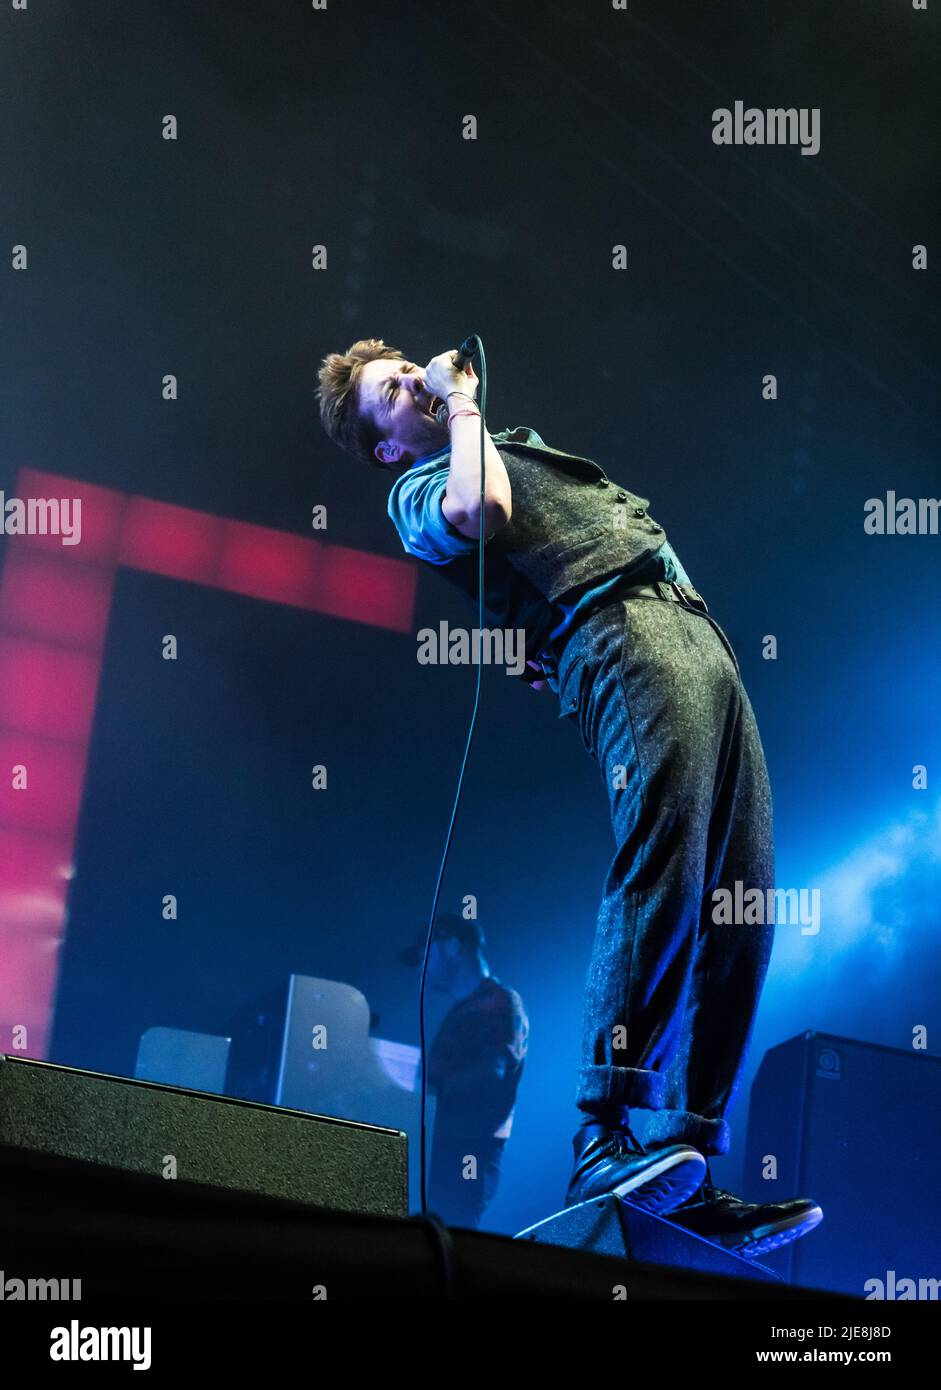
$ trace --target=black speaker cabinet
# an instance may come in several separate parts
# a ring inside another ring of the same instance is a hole
[[[336,1211],[404,1217],[408,1212],[407,1138],[401,1131],[8,1056],[0,1055],[0,1145],[24,1151],[80,1159],[108,1168],[150,1174],[161,1179],[179,1178],[232,1190],[285,1198]]]
[[[941,1057],[809,1031],[767,1051],[751,1089],[743,1195],[760,1202],[801,1194],[816,1199],[824,1213],[823,1223],[810,1234],[765,1260],[791,1282],[868,1297],[916,1297],[940,1278],[939,1235],[941,1228],[941,1184],[936,1176],[941,1139]],[[776,1169],[776,1178],[762,1177]]]

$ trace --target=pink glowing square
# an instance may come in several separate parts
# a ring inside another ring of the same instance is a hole
[[[61,536],[52,534],[16,537],[15,542],[36,550],[51,550],[65,558],[110,565],[115,562],[126,495],[112,489],[97,486],[84,481],[28,468],[20,471],[17,480],[15,496],[24,501],[33,498],[57,498],[80,499],[80,539],[77,544],[64,544]]]
[[[54,996],[61,944],[60,936],[31,933],[28,922],[15,919],[0,925],[0,1026],[3,1051],[13,1055],[44,1059],[51,1020],[49,1001]],[[27,1045],[24,1050],[17,1046],[24,1028]]]
[[[326,547],[320,574],[317,606],[320,610],[351,620],[406,633],[412,628],[418,569],[413,562],[388,558],[337,545]]]
[[[74,743],[83,743],[88,739],[94,714],[100,668],[100,657],[25,638],[0,634],[0,724],[11,730],[23,730]]]
[[[24,922],[29,933],[36,930],[55,936],[60,929],[70,880],[73,870],[70,842],[65,838],[7,825],[0,825],[0,924],[8,924],[15,918]]]
[[[105,566],[77,564],[47,551],[14,544],[7,548],[0,585],[0,622],[8,632],[48,639],[56,643],[92,652],[100,652],[105,639],[112,597],[114,570]]]
[[[52,835],[71,837],[74,833],[80,804],[87,757],[86,748],[62,743],[26,732],[0,728],[0,823],[10,827],[32,828]],[[26,767],[27,789],[14,789],[14,782],[21,767]]]
[[[317,590],[319,566],[324,548],[322,544],[312,539],[242,522],[228,521],[225,526],[221,555],[215,583],[226,590],[293,606],[311,607]]]
[[[210,514],[134,496],[128,501],[118,556],[119,564],[203,584],[213,584],[218,567],[220,547],[225,523],[223,519]]]

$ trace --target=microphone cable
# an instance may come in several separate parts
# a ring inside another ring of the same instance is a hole
[[[436,882],[421,971],[419,997],[420,1029],[421,1091],[420,1125],[421,1213],[427,1215],[426,1188],[426,1053],[424,1007],[426,973],[443,879],[449,853],[478,713],[482,676],[482,644],[483,620],[485,520],[485,433],[487,382],[486,356],[480,335],[469,335],[476,340],[480,361],[480,496],[478,570],[478,618],[476,647],[477,657],[477,673],[474,702],[448,828]]]

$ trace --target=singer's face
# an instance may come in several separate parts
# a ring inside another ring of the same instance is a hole
[[[360,373],[359,398],[361,412],[370,416],[381,435],[381,442],[376,451],[379,460],[398,469],[407,466],[416,459],[440,449],[449,442],[448,424],[438,422],[433,413],[442,402],[425,389],[421,368],[408,361],[381,359],[366,364]]]

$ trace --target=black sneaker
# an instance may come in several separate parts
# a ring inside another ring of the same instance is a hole
[[[566,1207],[609,1194],[616,1195],[649,1212],[669,1212],[700,1187],[706,1172],[705,1160],[697,1150],[685,1144],[673,1145],[648,1153],[626,1126],[615,1128],[598,1122],[582,1125],[573,1140],[575,1166],[566,1197]]]
[[[806,1234],[823,1220],[822,1209],[810,1199],[800,1198],[761,1204],[748,1202],[712,1185],[708,1170],[702,1189],[670,1213],[668,1220],[730,1251],[750,1259],[766,1255]]]

